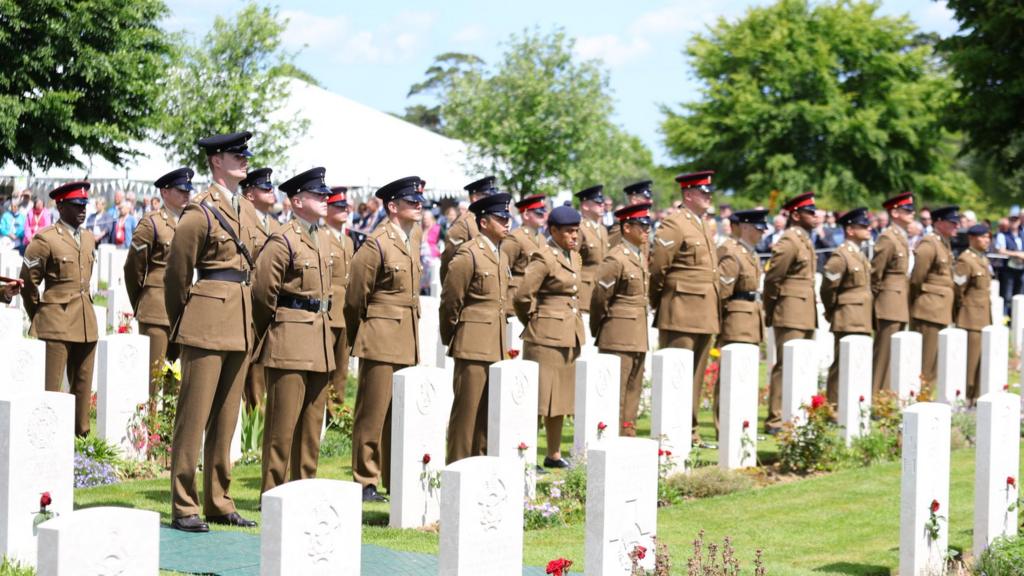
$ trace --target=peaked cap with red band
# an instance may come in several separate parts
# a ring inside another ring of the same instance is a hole
[[[88,191],[91,186],[91,182],[82,181],[78,181],[65,184],[49,192],[49,197],[58,202],[66,202],[83,205],[88,204]]]
[[[344,186],[335,186],[330,188],[332,194],[327,198],[327,204],[342,207],[348,207],[347,198],[347,192],[348,188]]]
[[[530,210],[544,210],[546,207],[545,202],[546,196],[542,194],[538,194],[525,197],[515,204],[516,207],[521,213]]]
[[[650,223],[650,209],[653,203],[647,202],[643,202],[634,205],[626,206],[614,212],[616,219],[620,222],[635,220],[643,222]]]
[[[889,210],[900,207],[913,211],[914,209],[914,200],[912,192],[903,192],[884,201],[882,206],[886,209]]]
[[[712,170],[706,170],[693,173],[676,175],[675,179],[682,189],[698,187],[711,187],[711,177],[715,172]]]
[[[813,192],[805,192],[794,197],[788,200],[782,207],[785,210],[792,212],[797,210],[812,211],[816,210],[815,200]]]

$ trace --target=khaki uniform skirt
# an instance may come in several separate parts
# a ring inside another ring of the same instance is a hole
[[[552,347],[528,342],[523,343],[524,348],[523,359],[538,362],[539,372],[538,415],[546,417],[572,415],[574,411],[575,389],[575,361],[580,353],[580,348]]]

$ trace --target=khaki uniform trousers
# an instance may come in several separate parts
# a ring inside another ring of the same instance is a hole
[[[980,368],[982,341],[982,333],[978,330],[966,330],[967,336],[967,389],[964,393],[972,406],[979,396],[980,388]]]
[[[250,411],[258,407],[262,407],[266,398],[267,391],[266,384],[266,366],[257,363],[251,358],[249,363],[243,387],[243,394],[246,410]]]
[[[387,488],[390,482],[391,412],[392,407],[393,373],[408,366],[360,358],[358,385],[354,415],[352,466],[354,480],[363,486],[372,485]]]
[[[236,511],[235,505],[228,493],[231,479],[230,445],[239,418],[243,385],[249,358],[249,352],[231,352],[208,350],[185,345],[181,352],[182,378],[173,435],[171,468],[172,518],[178,518],[200,513],[196,482],[196,465],[201,444],[203,449],[203,511],[207,517],[225,515]]]
[[[694,440],[699,438],[698,420],[697,416],[700,408],[700,403],[704,380],[704,375],[714,336],[710,334],[698,334],[686,333],[668,330],[659,330],[659,348],[679,348],[688,349],[693,352],[694,373],[693,378],[692,413],[692,432]]]
[[[75,396],[75,435],[82,437],[87,436],[90,431],[90,411],[92,395],[92,379],[95,360],[96,342],[74,342],[46,340],[45,381],[45,391],[59,392],[63,383],[63,378],[66,373],[71,393]]]
[[[904,329],[905,322],[878,319],[876,323],[873,345],[873,355],[874,359],[872,392],[876,395],[879,391],[890,389],[890,378],[889,369],[891,358],[891,341],[894,334]]]
[[[829,368],[826,386],[826,393],[828,402],[834,405],[838,405],[839,381],[839,370],[841,362],[840,355],[840,340],[844,337],[851,335],[871,335],[855,332],[833,332],[834,344],[834,352],[833,361]]]
[[[329,377],[328,372],[319,372],[266,368],[268,385],[267,393],[266,416],[263,437],[261,492],[265,492],[285,483],[290,468],[290,480],[310,479],[316,476]]]
[[[467,457],[485,455],[487,446],[488,404],[488,377],[490,362],[459,359],[455,359],[453,384],[454,398],[449,421],[447,445],[447,464]]]
[[[329,419],[337,417],[340,413],[345,400],[349,360],[349,348],[346,335],[346,328],[332,328],[334,336],[334,356],[336,367],[329,375],[329,387],[327,395],[327,414]]]
[[[620,412],[619,416],[620,428],[620,436],[636,437],[636,427],[643,384],[644,367],[646,352],[628,352],[599,349],[599,353],[614,355],[620,359]],[[631,427],[623,427],[626,422],[632,423]]]
[[[779,429],[782,425],[782,379],[784,352],[784,343],[797,339],[814,339],[815,330],[811,330],[781,327],[775,327],[776,360],[771,373],[769,392],[769,411],[765,426],[767,430]]]
[[[170,328],[163,326],[150,324],[140,323],[139,328],[140,334],[149,337],[150,379],[150,385],[149,390],[150,398],[154,397],[158,391],[156,387],[157,382],[155,377],[162,371],[164,361],[167,355]]]
[[[938,338],[939,332],[946,327],[944,325],[922,320],[916,319],[912,321],[911,329],[922,334],[922,376],[925,382],[932,384],[933,386],[937,384],[937,372]]]

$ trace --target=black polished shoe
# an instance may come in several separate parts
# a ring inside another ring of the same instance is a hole
[[[543,465],[547,468],[569,468],[570,464],[565,458],[553,459],[549,457],[545,457]]]
[[[214,524],[226,525],[240,527],[253,527],[257,526],[257,522],[251,520],[247,520],[236,512],[232,512],[228,514],[219,516],[207,516],[207,522]]]
[[[186,516],[174,519],[171,524],[171,528],[185,532],[204,533],[209,531],[209,527],[207,523],[201,520],[197,514]]]
[[[376,486],[371,484],[363,487],[362,496],[362,502],[387,502],[388,500],[386,496],[378,493]]]

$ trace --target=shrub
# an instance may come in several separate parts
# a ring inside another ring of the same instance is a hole
[[[838,432],[838,428],[834,423],[834,409],[822,396],[814,396],[811,406],[803,406],[807,415],[807,423],[801,425],[787,422],[779,436],[779,457],[783,470],[802,473],[833,470],[837,468],[842,458],[845,446]]]
[[[120,454],[119,449],[104,439],[98,437],[90,433],[87,437],[75,437],[75,452],[89,458],[94,461],[114,466],[120,459]]]
[[[977,563],[975,574],[990,576],[1024,576],[1024,539],[1020,536],[997,538],[992,544],[981,556]]]
[[[22,564],[18,561],[3,557],[0,561],[0,576],[34,576],[36,573],[32,567]]]
[[[854,439],[847,453],[847,463],[857,466],[869,466],[874,464],[897,459],[900,455],[899,436],[893,432],[881,429],[876,429],[867,434]]]
[[[667,484],[683,498],[704,498],[728,494],[752,488],[754,484],[753,480],[748,476],[736,471],[722,469],[718,467],[705,467],[686,473],[673,474],[667,478]]]

